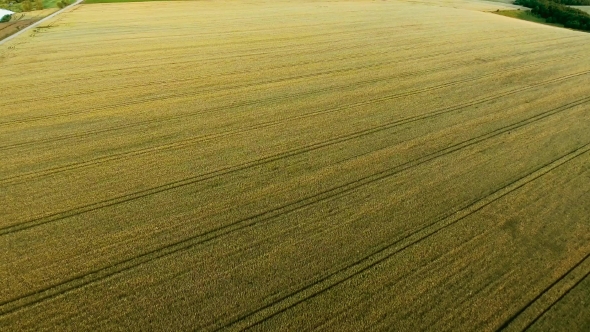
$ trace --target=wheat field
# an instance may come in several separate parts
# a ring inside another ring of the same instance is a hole
[[[566,328],[580,330],[590,327],[590,34],[515,20],[485,12],[512,7],[498,2],[448,0],[430,1],[255,1],[236,1],[99,4],[74,6],[42,26],[0,46],[0,200],[0,330],[317,330],[482,331]]]
[[[586,12],[590,13],[590,6],[570,6],[572,7]]]

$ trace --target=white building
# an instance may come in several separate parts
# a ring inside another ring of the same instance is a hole
[[[10,15],[14,14],[14,12],[0,8],[0,19],[4,17],[6,15]]]

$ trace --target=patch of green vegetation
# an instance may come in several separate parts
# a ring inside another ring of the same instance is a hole
[[[548,20],[547,22],[563,24],[564,27],[574,29],[586,31],[590,31],[590,15],[583,11],[573,8],[567,6],[557,2],[555,2],[560,0],[517,0],[515,4],[530,8],[532,13]]]
[[[500,10],[493,13],[509,17],[533,22],[538,23],[554,26],[563,27],[563,25],[554,23],[548,23],[546,19],[543,18],[532,13],[528,10]]]
[[[7,9],[17,13],[29,11],[29,10],[24,10],[27,8],[23,8],[25,5],[25,1],[18,0],[14,1],[6,0],[0,0],[0,8]],[[62,0],[40,0],[43,6],[43,9],[52,8],[58,8],[58,3]],[[37,4],[35,0],[30,0],[31,6],[30,10],[39,10],[40,9]]]
[[[9,10],[13,12],[21,12],[21,4],[14,1],[2,0],[0,0],[0,9],[4,9]]]
[[[43,0],[44,9],[45,8],[57,8],[57,2],[60,0]]]
[[[552,2],[561,4],[566,5],[575,5],[579,6],[590,5],[590,0],[549,0]]]

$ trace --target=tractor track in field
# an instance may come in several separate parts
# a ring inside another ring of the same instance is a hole
[[[196,143],[244,133],[282,124],[288,121],[293,121],[343,110],[399,98],[443,88],[481,78],[481,77],[446,83],[441,85],[382,97],[356,103],[295,116],[284,119],[265,122],[248,127],[224,132],[190,138],[162,145],[129,151],[84,161],[0,179],[0,185],[9,185],[32,179],[80,168],[90,167],[107,162],[124,159],[155,152],[182,148]],[[354,133],[336,137],[323,142],[315,143],[305,147],[282,152],[278,154],[242,164],[236,167],[241,170],[243,165],[251,165],[262,160],[274,160],[278,156],[294,153],[299,154],[301,150],[314,149],[325,146],[327,142],[342,142],[372,133],[388,129],[405,124],[438,116],[490,101],[545,85],[590,73],[590,71],[585,71],[549,80],[486,97],[451,107],[446,107],[427,113],[399,120],[392,121]],[[225,168],[206,174],[218,173],[229,168]],[[201,177],[206,175],[198,175],[193,178]],[[0,236],[4,230],[0,228]],[[493,73],[485,76],[494,75]]]
[[[18,100],[21,102],[31,102],[50,99],[62,99],[65,97],[76,96],[80,94],[89,93],[106,92],[116,90],[123,88],[142,87],[170,82],[187,82],[214,77],[220,77],[252,72],[248,70],[243,70],[215,75],[210,75],[178,80],[162,80],[162,81],[118,86],[114,88],[87,90],[77,91],[73,93],[53,96],[48,96],[45,98],[40,98],[36,97]],[[255,58],[263,54],[283,54],[279,51],[283,49],[292,49],[292,45],[280,47],[275,47],[272,52],[265,48],[255,49],[249,49],[250,52],[255,51],[246,55],[220,55],[204,59],[199,59],[184,61],[177,61],[171,64],[166,65],[175,65],[181,68],[170,67],[170,69],[181,69],[191,65],[199,64],[204,65],[212,65],[209,61],[217,63],[222,62],[227,59],[240,58]],[[131,66],[115,69],[118,71],[122,70],[147,69],[154,67],[154,64],[144,66],[140,65]],[[352,50],[361,48],[352,43],[346,47],[338,46],[330,50],[335,52],[339,51]],[[318,45],[328,45],[330,42],[316,42],[306,45],[311,49]],[[309,54],[309,50],[299,50],[286,56],[301,54]],[[92,73],[106,72],[108,77],[112,76],[112,70],[99,70]],[[293,66],[291,65],[283,65],[279,66],[271,67],[268,69],[279,69]],[[420,49],[415,44],[402,50]],[[56,84],[62,83],[62,80],[46,82]],[[88,78],[80,78],[73,81],[80,81],[84,82]],[[387,52],[375,52],[370,55],[379,55]],[[328,62],[332,61],[332,59],[317,62],[317,63]],[[15,85],[15,88],[23,88],[27,86]],[[364,57],[368,54],[359,54],[358,58]],[[9,106],[9,103],[2,103],[0,106]],[[170,59],[177,59],[177,57],[172,57]],[[383,41],[388,39],[384,36]],[[188,46],[187,49],[193,49]],[[265,52],[256,52],[265,50]],[[419,46],[427,46],[421,44]],[[166,58],[161,59],[166,61]]]
[[[6,121],[0,122],[0,126],[4,126],[29,123],[37,121],[65,117],[80,114],[89,114],[94,112],[126,106],[142,104],[148,102],[159,101],[188,96],[195,97],[208,94],[229,91],[236,89],[241,89],[261,86],[297,80],[307,79],[336,74],[351,73],[365,69],[378,69],[395,63],[397,62],[384,62],[384,63],[365,65],[341,69],[337,69],[319,72],[315,72],[303,75],[299,75],[249,83],[235,84],[230,86],[226,85],[219,89],[219,84],[214,83],[199,87],[199,92],[190,91],[179,93],[173,93],[152,95],[145,97],[135,98],[134,100],[115,104],[116,105],[108,105],[87,109],[71,111],[57,114],[53,114]],[[195,79],[185,79],[185,81],[181,80],[172,81],[174,83],[187,83]],[[183,117],[187,117],[201,114],[206,111],[202,111],[188,115],[183,115]],[[75,96],[79,95],[79,93],[68,95],[58,97],[61,98]],[[95,92],[106,92],[114,90],[112,89],[107,89],[103,90],[98,90]],[[148,85],[137,85],[133,87],[149,86]],[[157,87],[158,83],[149,83]]]
[[[286,118],[279,121],[274,121],[258,124],[252,127],[265,126],[285,122],[340,110],[361,105],[371,104],[375,101],[380,101],[384,99],[393,99],[431,91],[438,89],[479,79],[494,75],[494,72],[486,75],[446,83],[439,85],[421,89],[405,91],[405,92],[391,95],[354,104],[344,106],[341,108],[334,108]],[[44,142],[61,140],[71,138],[79,138],[86,137],[92,134],[106,132],[140,125],[144,123],[136,123],[95,131],[88,132],[57,137],[50,140],[44,140]],[[285,99],[289,99],[306,95],[337,90],[352,86],[347,85],[315,90],[308,93],[279,97],[267,100],[264,102],[275,102]],[[43,141],[31,141],[29,142],[23,142],[5,146],[0,146],[0,151],[32,144],[40,143]],[[167,144],[165,146],[178,143],[199,141],[210,136],[209,134],[204,136],[194,137],[183,140]],[[253,101],[236,105],[232,105],[231,108],[236,108],[258,104],[258,101]],[[370,83],[392,79],[389,77],[381,78],[363,81],[360,83]],[[223,107],[206,110],[212,112],[227,109]],[[234,131],[229,131],[224,133],[214,134],[210,134],[216,136],[230,134]],[[238,132],[248,131],[250,128],[240,128]],[[525,69],[532,66],[522,66],[515,69]],[[453,68],[453,66],[447,66],[442,69],[448,69]],[[182,115],[179,117],[191,116],[194,114]],[[167,118],[163,121],[174,120],[171,118]],[[432,70],[423,70],[424,74]],[[0,179],[1,183],[5,179]],[[128,153],[134,153],[133,150]]]
[[[413,24],[409,24],[393,26],[388,26],[370,29],[358,29],[359,24],[367,23],[367,19],[355,21],[347,21],[347,25],[340,22],[330,24],[318,24],[287,26],[286,29],[295,29],[305,27],[337,27],[348,28],[352,27],[356,28],[354,32],[373,31],[379,29],[389,32],[400,32],[400,30],[407,34],[407,28],[413,26]],[[275,31],[278,29],[272,29],[233,30],[225,32],[201,33],[190,35],[196,38],[203,36],[213,35],[217,36],[226,35],[233,35],[244,32],[249,33],[268,31]],[[208,43],[206,47],[216,47],[228,45],[234,45],[245,44],[249,42],[233,41],[229,43],[225,42],[217,43]],[[334,36],[334,32],[323,33],[310,34],[298,36],[299,39],[309,39],[321,36]],[[134,37],[134,41],[146,41],[161,38],[162,37]],[[127,38],[112,38],[110,39],[103,39],[103,42],[109,43],[113,42],[130,40]],[[187,34],[166,34],[167,38],[186,38]],[[510,29],[503,30],[493,30],[497,33],[509,33],[515,31]],[[142,32],[160,31],[160,29],[150,29],[144,26]],[[292,36],[288,38],[274,38],[271,40],[294,40]],[[168,27],[166,31],[183,30],[180,28],[172,28]],[[254,42],[265,42],[272,39],[261,39]],[[474,22],[462,22],[462,25],[468,25]],[[261,16],[260,19],[268,19],[268,16]],[[70,43],[70,45],[83,44],[85,43]],[[449,24],[452,25],[457,25],[456,21]],[[425,26],[429,25],[427,22]],[[253,17],[249,17],[251,20]],[[346,32],[340,32],[343,34]]]
[[[0,146],[0,150],[7,150],[42,143],[47,143],[64,140],[72,138],[82,138],[97,134],[131,128],[149,124],[167,122],[203,114],[242,108],[242,107],[258,105],[266,103],[274,103],[286,100],[307,96],[311,96],[327,92],[340,91],[354,87],[357,88],[361,84],[368,85],[406,77],[415,76],[416,72],[410,73],[404,73],[394,76],[388,76],[359,81],[345,85],[333,86],[300,93],[261,100],[257,100],[242,102],[227,106],[227,105],[215,107],[186,114],[175,115],[158,120],[150,120],[138,121],[128,124],[103,129],[63,135],[41,140],[36,140],[21,142]],[[448,82],[442,84],[420,89],[408,90],[404,92],[390,95],[392,98],[399,97],[404,97],[448,87],[450,84],[455,85],[493,76],[498,73],[491,73],[456,81]],[[454,68],[458,66],[468,64],[468,62],[460,62],[434,69],[425,69],[417,72],[419,74],[426,74]],[[554,61],[537,62],[533,65],[518,66],[511,69],[515,71],[546,64]],[[288,121],[293,118],[301,118],[298,116],[281,119],[284,121]],[[203,136],[189,138],[188,140],[200,139]],[[318,111],[310,114],[323,114],[323,111]],[[579,58],[575,56],[566,58],[569,60]],[[509,74],[510,70],[503,70],[503,73]],[[304,113],[302,116],[307,117]]]
[[[301,2],[257,0],[248,2],[220,1],[79,5],[0,47],[0,60],[6,87],[0,106],[0,198],[0,247],[4,247],[0,276],[6,285],[0,295],[0,330],[127,329],[220,331],[390,329],[534,331],[569,326],[571,330],[584,329],[586,288],[590,287],[590,229],[586,221],[590,196],[590,91],[589,34],[505,18],[490,12],[505,5],[477,0],[389,1],[326,0]]]
[[[298,49],[297,51],[285,54],[282,49],[292,50],[292,45],[276,46],[270,51],[267,47],[253,48],[249,48],[247,54],[241,53],[228,55],[224,54],[216,55],[211,57],[180,61],[178,60],[178,56],[159,58],[162,60],[175,60],[171,63],[167,61],[166,65],[172,70],[176,70],[192,66],[196,64],[207,65],[213,65],[224,62],[224,60],[237,58],[244,59],[256,58],[262,55],[282,55],[286,56],[301,55],[309,55],[310,49],[321,51],[317,49],[317,46],[326,45],[331,47],[327,50],[333,52],[363,48],[354,43],[341,47],[334,46],[330,41],[322,41],[306,44],[307,49]],[[107,69],[92,71],[95,75],[94,78],[110,77],[114,75],[113,72],[115,72],[121,76],[125,74],[120,72],[143,69],[147,72],[156,65],[150,64],[148,65],[140,65],[126,66],[122,68]],[[421,44],[415,43],[411,46],[400,49],[403,50],[412,50],[419,49],[416,45],[428,47],[428,44]],[[52,85],[62,83],[63,79],[59,80],[47,81],[47,85]],[[84,82],[88,79],[85,77],[73,79],[68,78],[69,81],[77,82],[78,81]],[[26,85],[15,85],[14,88],[26,88]],[[104,73],[104,76],[99,76],[95,73]],[[487,38],[484,40],[492,40],[495,38]],[[378,54],[381,52],[375,52],[372,54]],[[187,49],[192,49],[192,47],[187,47]],[[282,68],[282,66],[272,68]],[[387,37],[382,40],[388,40]],[[8,104],[2,104],[3,107]],[[443,42],[438,44],[444,45]],[[247,73],[247,70],[242,73]],[[399,51],[397,48],[395,51]]]
[[[171,99],[176,97],[191,96],[195,97],[194,93],[189,92],[187,93],[175,94],[164,96],[154,96],[135,101],[100,107],[63,113],[32,117],[23,119],[19,119],[0,122],[0,126],[11,125],[18,123],[24,123],[79,114],[90,113],[101,110],[144,103],[159,100]],[[377,69],[394,64],[403,63],[407,63],[405,59],[343,69],[327,71],[312,74],[315,76],[328,75],[336,73],[347,72],[352,72],[364,69]],[[167,80],[138,84],[130,84],[115,89],[125,88],[125,89],[160,85],[167,84],[186,83],[198,79],[183,79],[179,80]],[[415,71],[410,73],[403,73],[398,76],[389,76],[381,78],[367,80],[353,83],[373,83],[382,82],[391,79],[402,78],[415,75]],[[464,50],[457,50],[446,53],[438,53],[412,59],[414,61],[429,59],[436,59],[453,54],[459,54],[464,52]],[[254,87],[260,84],[241,84],[223,88],[212,91],[208,90],[201,94],[213,93],[217,93],[234,89],[247,88]],[[465,65],[471,63],[468,61],[459,61],[451,65],[419,71],[418,73],[429,73],[452,68],[455,66]],[[534,67],[540,64],[546,64],[556,62],[556,60],[547,60],[533,64],[516,66],[510,70]],[[250,71],[238,71],[220,75],[212,75],[200,77],[199,79],[224,76],[230,77],[233,75],[250,73]],[[122,127],[116,127],[113,130],[154,122],[145,120],[132,123]],[[331,91],[345,87],[351,87],[352,84],[347,85],[317,90],[309,93]],[[90,91],[84,91],[84,93],[93,93],[100,92],[107,93],[113,91],[113,88]],[[308,77],[300,75],[282,79],[279,81],[303,79]],[[228,106],[231,108],[251,105],[259,102],[257,101]],[[30,142],[22,142],[11,145],[0,146],[0,149],[6,149],[15,146],[19,146]],[[517,53],[514,56],[525,56],[537,52],[535,50]],[[80,94],[79,91],[74,94],[49,97],[47,98],[59,98],[76,96]],[[192,113],[179,115],[183,117],[195,116],[209,110]],[[288,97],[279,97],[275,100],[280,100],[301,96],[298,94]],[[570,60],[579,58],[582,56],[566,56],[565,59]],[[261,84],[273,84],[279,82],[277,80],[270,80]],[[279,69],[292,66],[290,65],[284,65],[272,69]],[[21,100],[21,102],[30,101],[40,101],[35,98],[28,100]],[[308,61],[303,64],[314,64],[320,62]],[[211,84],[206,87],[217,87],[217,84]],[[265,101],[275,101],[274,97]],[[492,74],[486,74],[479,77],[486,77]],[[386,54],[380,52],[371,55]],[[361,55],[357,58],[362,58],[367,55]],[[342,60],[345,58],[339,58],[336,60]],[[507,72],[506,69],[501,72]],[[219,109],[225,109],[220,106]],[[60,139],[59,136],[54,139]],[[112,130],[109,128],[104,130]]]
[[[562,281],[575,270],[590,258],[590,252],[587,255],[575,264],[562,275],[545,288],[536,296],[525,304],[522,308],[517,311],[506,320],[496,331],[502,331],[506,329],[522,314],[542,297]],[[586,274],[570,287],[548,306],[542,310],[542,312],[536,315],[525,327],[523,331],[527,330],[558,302],[574,288],[590,275],[590,269]]]
[[[359,66],[342,69],[331,70],[309,74],[292,76],[279,79],[267,80],[260,83],[253,84],[249,83],[236,84],[229,86],[226,85],[219,89],[219,84],[209,84],[198,88],[209,88],[209,90],[200,90],[199,93],[191,92],[186,92],[174,94],[151,96],[137,100],[94,108],[40,116],[12,120],[0,122],[0,126],[12,125],[18,123],[25,123],[80,114],[86,114],[102,110],[154,101],[170,99],[178,97],[206,95],[213,93],[226,92],[231,93],[231,90],[255,87],[261,85],[279,83],[292,80],[297,80],[340,73],[353,72],[365,69],[379,69],[393,64],[402,63],[402,60],[383,62],[375,64]],[[188,83],[192,81],[198,81],[205,78],[220,77],[225,76],[230,77],[237,74],[246,74],[250,71],[242,71],[218,75],[212,75],[203,77],[172,80],[167,80],[138,84],[130,84],[114,88],[102,89],[91,91],[83,91],[83,93],[106,93],[121,89],[136,88],[167,84]],[[443,57],[456,52],[440,53],[419,58],[415,60]],[[63,95],[51,97],[59,99],[67,97],[79,96],[80,92],[76,92],[68,95]],[[30,102],[39,101],[37,98],[26,100],[21,100],[21,102]],[[200,112],[183,116],[190,116],[203,113],[204,111]],[[272,69],[278,69],[291,66],[287,65]],[[426,71],[429,72],[434,71],[439,68]],[[374,80],[367,80],[368,83]],[[359,56],[360,59],[365,56]]]
[[[569,288],[561,295],[560,295],[558,299],[551,303],[551,305],[546,308],[528,324],[527,325],[524,329],[524,331],[525,331],[529,330],[531,326],[532,326],[552,308],[567,295],[571,291],[575,288],[587,278],[590,276],[590,271],[589,271],[573,285]],[[580,261],[575,267],[579,265],[590,256],[590,254],[588,254],[583,261]]]
[[[132,193],[126,194],[91,204],[77,207],[72,209],[34,218],[25,222],[21,222],[0,228],[0,236],[24,230],[84,213],[130,201],[155,194],[179,188],[247,169],[308,152],[368,135],[397,126],[417,121],[457,110],[523,91],[534,87],[529,85],[528,87],[514,90],[480,100],[472,101],[468,103],[451,108],[444,109],[424,115],[412,117],[371,128],[308,145],[251,161],[186,178]],[[530,118],[516,123],[546,116],[589,102],[590,96],[554,109],[540,113]],[[558,81],[582,74],[578,73],[551,80]],[[547,84],[546,81],[533,85],[536,86]],[[514,125],[504,127],[509,128]]]
[[[149,86],[152,84],[135,84],[131,85],[120,86],[110,89],[104,89],[81,91],[69,94],[53,96],[48,96],[45,98],[32,98],[19,100],[19,102],[32,102],[41,100],[45,101],[48,99],[60,99],[70,96],[76,96],[82,93],[103,92],[115,90],[127,87],[142,87]],[[201,59],[185,61],[175,61],[174,65],[186,67],[186,65],[197,64],[203,65],[210,64],[203,61],[213,60],[220,63],[220,60],[236,58],[242,58],[241,54],[238,56],[232,55],[230,56],[218,55],[205,59]],[[344,47],[331,45],[330,40],[305,44],[309,49],[315,49],[317,45],[330,45],[332,51],[337,51],[352,50],[362,48],[356,43],[352,43]],[[255,57],[261,54],[272,54],[283,55],[281,49],[292,49],[292,44],[279,47],[274,47],[271,53],[266,46],[259,49],[253,49],[256,51],[266,51],[262,53],[256,53],[247,56]],[[441,45],[445,45],[445,43],[441,42],[434,44],[421,44],[415,43],[394,51],[403,51],[416,50]],[[239,73],[247,73],[250,71],[237,71],[239,72],[217,75],[205,76],[187,79],[187,81],[193,81],[205,78],[224,76],[230,76]],[[126,70],[144,68],[150,68],[155,65],[151,64],[146,66],[133,66],[125,67]],[[309,50],[300,50],[287,55],[304,54],[309,54]],[[230,45],[234,46],[237,44],[233,43],[225,43],[217,45],[213,44],[207,44],[212,47],[215,46]],[[279,69],[287,67],[291,67],[294,65],[280,65],[269,69]],[[384,36],[376,41],[385,41],[390,40],[391,36]],[[497,37],[481,38],[480,41],[485,41],[497,39]],[[517,43],[522,45],[530,43],[532,44],[546,42],[544,41],[535,41],[537,42]],[[375,52],[373,54],[377,55],[387,53],[387,51]],[[319,35],[333,36],[333,34],[327,33],[323,33]],[[22,88],[27,86],[15,85],[14,88]],[[56,84],[61,83],[61,81],[47,82]],[[328,59],[317,63],[333,61]],[[341,34],[350,35],[350,32],[343,32]],[[261,40],[260,42],[268,43],[269,40]],[[356,33],[365,31],[361,29],[354,32]],[[363,52],[358,58],[366,56]],[[10,104],[5,103],[0,106],[9,106]],[[84,81],[88,78],[81,78],[80,81]],[[92,73],[99,73],[103,71],[96,71]],[[111,70],[103,70],[106,72],[111,72]],[[372,29],[364,29],[368,32]],[[177,57],[170,58],[177,60]],[[187,49],[192,49],[192,47],[187,47]],[[252,52],[252,47],[248,49]],[[292,40],[287,38],[284,40]],[[313,35],[310,38],[317,36]],[[177,81],[182,83],[182,80]]]
[[[356,29],[353,31],[338,30],[331,32],[326,32],[303,35],[279,38],[264,38],[253,40],[247,40],[241,39],[228,42],[221,42],[207,43],[203,45],[195,44],[199,46],[214,48],[230,46],[252,45],[252,43],[263,43],[271,41],[290,41],[297,42],[303,39],[313,39],[319,37],[331,37],[338,36],[342,40],[342,36],[350,36],[360,32],[361,33],[379,30],[378,33],[387,33],[402,29],[410,25],[404,26],[386,26],[374,29]],[[344,28],[356,27],[360,24],[366,23],[365,19],[357,21],[348,21],[348,24],[344,25],[339,22],[332,25],[324,25],[320,24],[314,25],[303,25],[290,27],[284,30],[306,27],[322,26],[326,31],[329,28]],[[221,36],[225,35],[234,36],[246,32],[245,34],[256,32],[268,31],[271,29],[258,29],[256,30],[235,30],[222,33],[211,33],[212,35]],[[115,42],[127,41],[131,38],[113,38],[109,39],[105,38],[100,41],[109,44]],[[154,37],[144,37],[134,36],[133,41],[149,41],[162,38],[158,36]],[[183,38],[187,38],[187,34],[170,34],[166,34],[167,39]],[[191,34],[190,36],[196,39],[209,34],[202,33],[200,34]],[[192,49],[194,45],[188,46],[174,47],[175,50],[182,49]],[[320,42],[305,44],[308,45],[329,43],[329,40]],[[151,30],[144,26],[141,33],[149,33]],[[69,46],[76,46],[76,44],[85,45],[85,42],[77,43],[71,42]],[[510,30],[499,30],[499,32],[514,32]],[[276,28],[272,29],[273,34],[277,32]],[[280,49],[288,47],[288,46],[276,47]],[[113,52],[116,55],[125,53]],[[176,29],[171,29],[168,27],[167,31],[171,31]],[[184,30],[180,27],[175,30]],[[166,56],[162,59],[169,59]],[[224,39],[219,37],[216,39]]]
[[[349,67],[349,68],[329,70],[302,75],[298,75],[274,79],[262,80],[255,83],[246,83],[230,85],[225,85],[219,89],[219,84],[215,83],[210,84],[199,87],[199,92],[191,91],[179,93],[160,94],[142,98],[117,104],[53,114],[11,120],[0,122],[0,126],[29,123],[31,122],[51,119],[65,117],[78,114],[89,114],[98,111],[120,107],[140,104],[148,102],[166,100],[180,97],[204,95],[237,89],[249,88],[257,86],[287,82],[288,81],[299,80],[344,73],[368,69],[377,69],[401,63],[407,64],[408,59],[398,59],[394,61],[388,61],[367,65]],[[165,80],[154,82],[135,84],[129,84],[112,88],[83,91],[67,94],[47,96],[41,99],[36,97],[27,99],[20,100],[19,103],[30,102],[38,102],[42,100],[46,103],[48,99],[61,99],[69,97],[78,96],[82,93],[107,93],[116,90],[154,86],[158,86],[164,84],[170,84],[187,83],[205,78],[218,77],[230,77],[236,74],[247,73],[250,71],[238,71],[231,73],[176,80]],[[413,61],[442,57],[465,52],[462,50],[451,49],[434,55],[427,55],[420,57],[412,58]],[[519,45],[530,44],[545,43],[547,40],[524,43],[520,42]],[[515,54],[518,55],[527,55],[535,51],[528,51]],[[517,68],[523,68],[538,65],[532,64],[530,65],[522,65]],[[276,69],[290,67],[291,65],[277,66]],[[415,49],[417,47],[409,47],[403,51]],[[10,106],[11,103],[0,105],[1,106]],[[563,49],[564,45],[559,45],[559,49]],[[571,58],[577,58],[582,56],[571,56]],[[546,63],[556,62],[558,60],[553,60]],[[366,56],[361,54],[359,58]],[[482,45],[483,49],[487,45]],[[199,112],[193,115],[203,113]]]
[[[45,288],[0,303],[0,316],[8,314],[110,277],[144,264],[219,238],[225,235],[247,228],[325,200],[335,198],[362,187],[385,179],[428,162],[501,135],[512,130],[520,128],[590,101],[590,96],[577,101],[545,112],[450,146],[391,168],[289,203],[208,231],[181,240],[141,254],[100,269],[93,270]],[[447,223],[426,236],[434,234],[444,228],[468,215],[480,210],[500,198],[553,170],[578,156],[590,151],[590,142],[571,151],[555,160],[536,169],[527,175],[497,190],[493,194],[478,198],[465,207],[452,213],[447,217],[423,227],[406,237],[407,238],[433,225]],[[387,252],[387,256],[367,265],[368,259],[384,253],[396,244],[393,244],[344,269],[341,269],[298,291],[275,301],[255,311],[223,324],[227,327],[238,323],[249,322],[249,318],[272,309],[276,316],[277,306],[281,306],[280,312],[287,310],[283,304],[297,294],[306,291],[346,271],[346,279],[350,279],[351,269],[358,269],[364,261],[362,270],[366,270],[394,254]],[[86,206],[86,210],[71,210],[69,215],[60,215],[52,220],[47,220],[43,223],[55,221],[101,208],[111,206],[157,193],[158,192],[145,192],[140,196],[130,197],[117,201],[103,201],[109,205]],[[302,302],[298,300],[294,303],[290,303],[287,308]],[[270,316],[264,313],[265,320]],[[163,188],[160,192],[171,188]],[[326,291],[325,286],[320,291]],[[330,288],[335,287],[332,282]]]
[[[297,290],[279,298],[255,310],[227,321],[220,326],[216,326],[214,330],[246,330],[262,323],[306,301],[318,296],[335,287],[373,268],[386,261],[398,253],[436,234],[442,230],[481,210],[487,206],[534,181],[555,169],[584,154],[590,152],[590,142],[538,168],[532,172],[482,198],[478,199],[464,207],[436,221],[424,226],[362,258],[348,265],[328,274],[309,284]],[[581,264],[590,254],[580,262],[576,264],[574,268]]]
[[[206,61],[211,61],[217,63],[222,60],[238,58],[245,59],[258,57],[261,55],[268,55],[273,54],[285,56],[305,54],[309,54],[309,50],[302,50],[300,49],[296,52],[285,54],[280,50],[284,49],[293,49],[291,45],[273,47],[273,50],[278,50],[280,51],[269,51],[267,47],[263,47],[259,49],[249,49],[251,53],[234,55],[217,55],[213,57],[183,61],[178,61],[177,56],[168,58],[162,58],[162,60],[173,59],[174,62],[165,64],[172,69],[180,69],[197,64],[205,64],[214,65]],[[99,70],[93,72],[94,74],[99,73],[105,73],[105,76],[94,76],[95,78],[100,77],[112,77],[114,72],[121,76],[123,70],[128,71],[142,69],[148,70],[154,67],[152,63],[151,65],[142,65],[126,66],[122,68]],[[317,45],[330,45],[329,51],[333,52],[335,51],[352,50],[362,48],[358,46],[349,46],[340,48],[336,48],[330,41],[323,41],[304,45],[311,49],[317,50]],[[421,49],[417,45],[427,49],[438,45],[445,45],[445,42],[437,43],[421,43],[419,44],[414,41],[410,47],[392,49],[385,52],[397,52]],[[516,44],[520,45],[542,43],[554,41],[561,41],[573,39],[572,46],[576,45],[575,40],[580,37],[575,36],[560,38],[546,39],[542,41],[530,42],[520,42]],[[83,77],[81,78],[68,78],[68,81],[73,82],[79,81],[84,83],[88,78]],[[60,84],[64,80],[58,80],[54,81],[49,81],[45,84],[51,85]],[[496,37],[478,39],[478,41],[488,41],[498,39]],[[27,85],[16,85],[13,87],[25,88]],[[380,52],[373,52],[374,56],[382,53]],[[284,65],[277,67],[272,67],[277,69],[285,67]],[[456,33],[449,36],[460,35],[460,33]],[[389,41],[389,37],[383,39]],[[9,104],[2,104],[3,107]],[[242,72],[247,74],[247,71]]]

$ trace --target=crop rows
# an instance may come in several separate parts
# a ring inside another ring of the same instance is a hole
[[[590,43],[586,34],[511,20],[480,11],[507,8],[502,3],[451,0],[359,2],[186,2],[83,5],[0,47],[0,64],[13,74],[0,73],[7,86],[0,101],[1,154],[0,195],[4,202],[0,210],[0,278],[7,285],[0,296],[0,327],[12,330],[70,329],[279,330],[385,330],[541,330],[567,323],[572,330],[584,326],[590,261],[590,205],[590,132],[588,128],[590,65],[585,61]]]

